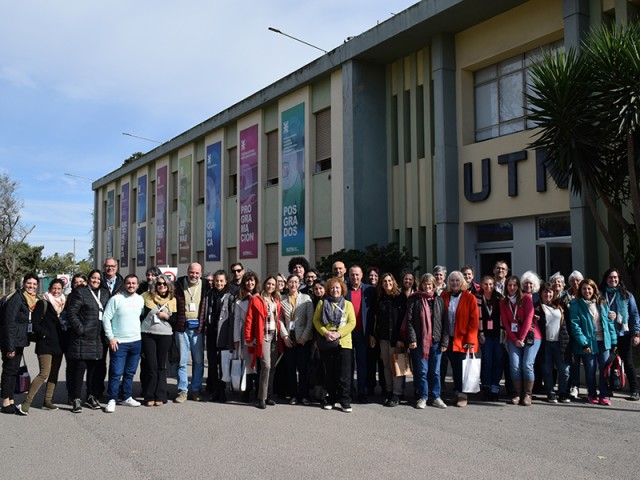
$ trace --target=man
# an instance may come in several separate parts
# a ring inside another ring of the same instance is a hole
[[[178,394],[174,403],[182,403],[186,401],[189,388],[187,366],[188,356],[191,351],[192,365],[192,380],[190,388],[192,401],[201,401],[201,389],[204,371],[204,330],[206,310],[205,296],[201,279],[202,271],[201,265],[197,263],[191,263],[188,268],[187,275],[179,278],[175,285],[175,294],[177,306],[175,330],[176,341],[178,342],[180,353],[180,359],[178,369]]]
[[[352,333],[352,339],[355,369],[357,372],[357,397],[359,403],[367,403],[366,391],[367,369],[367,353],[369,346],[365,334],[366,330],[367,316],[369,309],[374,307],[375,297],[375,288],[367,284],[362,283],[363,276],[363,272],[361,267],[357,265],[352,265],[349,270],[348,292],[345,298],[352,303],[356,317],[356,326]],[[353,381],[351,385],[356,385]]]
[[[110,362],[108,392],[109,399],[105,409],[105,413],[114,413],[121,379],[123,383],[123,406],[139,407],[141,403],[132,398],[133,378],[135,374],[140,360],[141,348],[141,336],[140,319],[144,306],[144,300],[136,292],[138,288],[138,277],[131,273],[124,278],[124,292],[119,295],[112,296],[106,306],[102,321],[105,335],[109,342],[110,354]]]
[[[300,280],[300,284],[303,285],[305,274],[310,269],[310,265],[308,261],[305,257],[301,256],[295,256],[297,257],[292,257],[288,264],[288,270],[290,275],[294,274],[298,276]]]
[[[230,269],[230,276],[231,280],[229,283],[229,289],[230,293],[234,296],[238,293],[244,273],[244,268],[242,264],[238,262],[231,264]]]
[[[347,271],[345,265],[342,261],[337,261],[333,263],[332,268],[332,272],[333,276],[338,278],[344,281],[346,280],[344,277]]]
[[[509,270],[509,268],[506,262],[502,260],[500,260],[495,263],[493,271],[494,275],[494,289],[504,296],[506,284],[505,283]]]
[[[464,265],[460,270],[464,278],[468,285],[468,290],[473,294],[477,296],[482,294],[481,289],[479,284],[474,282],[474,273],[472,265]]]
[[[319,277],[319,272],[315,269],[311,268],[305,272],[304,277],[304,281],[303,285],[300,289],[300,293],[304,293],[308,295],[313,298],[313,286],[315,282]]]
[[[105,259],[103,266],[103,270],[102,285],[109,290],[111,296],[123,292],[125,288],[123,278],[118,272],[118,262],[112,257]]]

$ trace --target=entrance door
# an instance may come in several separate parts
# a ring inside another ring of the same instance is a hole
[[[479,262],[479,271],[475,277],[478,282],[482,276],[489,275],[493,276],[493,270],[494,266],[497,261],[505,261],[511,269],[512,264],[512,253],[511,249],[506,250],[504,249],[498,250],[478,250]]]

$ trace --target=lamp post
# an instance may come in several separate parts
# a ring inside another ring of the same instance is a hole
[[[280,30],[276,28],[272,27],[268,27],[268,30],[277,33],[301,43],[316,49],[326,54],[328,53],[327,51],[317,46],[300,39],[283,32]]]
[[[138,136],[130,133],[124,132],[123,131],[122,135],[128,136],[152,142],[157,144],[161,144],[164,142],[162,142],[144,137]]]

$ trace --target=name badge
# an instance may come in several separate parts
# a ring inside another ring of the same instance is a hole
[[[196,310],[196,304],[193,302],[192,301],[189,305],[189,311],[191,312],[195,312]]]
[[[295,321],[291,321],[289,325],[289,329],[290,331],[295,330],[296,325]]]
[[[32,323],[29,323],[28,326],[28,333],[32,333],[33,329],[32,328]]]
[[[487,320],[487,330],[493,330],[494,326],[493,328],[493,320]]]
[[[102,321],[103,317],[103,312],[101,311],[99,311],[99,320]]]
[[[513,333],[517,333],[518,331],[518,324],[516,323],[511,323],[511,332]]]

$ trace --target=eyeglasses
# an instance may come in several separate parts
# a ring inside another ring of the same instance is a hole
[[[232,273],[238,273],[242,272],[242,269],[232,269]]]
[[[158,282],[155,284],[159,287],[160,286],[166,286],[167,284],[163,282]]]
[[[110,269],[115,268],[118,266],[114,265],[104,265],[105,270],[106,269]]]

